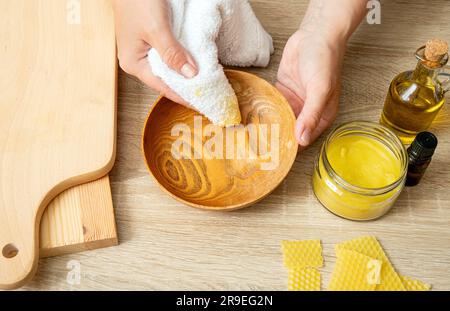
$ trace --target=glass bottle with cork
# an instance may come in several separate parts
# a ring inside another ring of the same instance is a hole
[[[400,138],[404,144],[410,144],[418,133],[427,130],[444,104],[445,100],[445,94],[450,88],[449,78],[450,76],[449,66],[446,66],[449,58],[448,51],[448,43],[438,39],[434,39],[427,42],[427,44],[416,51],[415,55],[418,60],[417,66],[414,71],[408,71],[401,73],[395,77],[391,83],[385,102],[380,121],[380,123],[392,129]]]

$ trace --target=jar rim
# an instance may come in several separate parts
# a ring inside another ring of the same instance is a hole
[[[408,160],[407,152],[405,147],[397,135],[388,128],[378,123],[369,121],[350,121],[342,124],[335,128],[327,137],[322,147],[322,154],[324,165],[329,174],[340,186],[348,191],[358,194],[371,195],[379,195],[390,192],[404,182],[406,174],[407,174]],[[352,127],[356,128],[360,128],[360,131],[367,129],[374,131],[378,130],[384,137],[383,141],[379,140],[386,145],[386,141],[389,141],[394,144],[399,154],[399,159],[402,163],[402,173],[395,181],[388,185],[382,187],[374,188],[357,186],[347,181],[336,172],[331,165],[328,159],[327,153],[328,147],[336,135],[346,129],[351,129]]]

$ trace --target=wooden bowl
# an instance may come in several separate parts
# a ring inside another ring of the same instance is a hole
[[[213,210],[233,210],[246,207],[257,202],[273,191],[284,179],[295,161],[298,146],[294,137],[295,116],[287,101],[271,84],[253,74],[232,70],[226,70],[226,74],[237,95],[242,116],[242,125],[226,129],[213,125],[198,113],[162,97],[157,100],[150,112],[143,131],[143,152],[149,171],[159,185],[174,198],[188,205],[199,208]],[[208,129],[214,134],[208,137],[204,131]],[[201,131],[194,130],[194,122]],[[208,144],[213,137],[216,144]],[[231,152],[234,146],[236,152]],[[224,148],[220,153],[220,146]],[[179,157],[182,153],[186,157]],[[174,130],[175,137],[171,135]]]

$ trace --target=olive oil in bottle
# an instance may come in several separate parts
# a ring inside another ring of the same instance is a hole
[[[442,71],[448,61],[448,46],[446,42],[434,39],[427,42],[427,45],[418,49],[416,53],[418,63],[414,71],[408,71],[401,73],[395,77],[391,83],[385,102],[381,118],[380,123],[392,129],[400,138],[404,144],[410,144],[418,133],[428,129],[445,102],[445,84],[438,79],[447,74]]]

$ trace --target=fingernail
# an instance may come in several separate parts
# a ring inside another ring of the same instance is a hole
[[[302,145],[306,146],[310,144],[311,136],[311,132],[309,128],[306,128],[300,138],[300,141]]]
[[[187,78],[192,78],[196,75],[196,71],[193,66],[188,63],[186,63],[181,69],[181,74]]]

